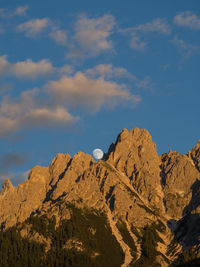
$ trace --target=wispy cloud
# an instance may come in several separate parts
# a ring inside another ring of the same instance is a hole
[[[154,88],[154,84],[152,84],[151,78],[148,76],[147,76],[142,80],[136,79],[135,84],[136,82],[136,86],[138,89],[153,90]]]
[[[16,16],[24,16],[26,15],[29,8],[28,5],[23,5],[25,6],[18,6],[18,7],[14,9],[8,8],[0,8],[0,15],[1,17],[6,19],[10,19]]]
[[[198,51],[199,51],[199,47],[191,44],[180,39],[176,36],[176,38],[175,36],[171,42],[172,42],[177,48],[179,52],[183,55],[183,59],[186,59],[190,57],[191,55],[192,54]]]
[[[16,171],[12,172],[8,170],[6,171],[1,171],[0,174],[0,189],[1,191],[1,187],[4,181],[8,178],[9,178],[14,186],[15,186],[22,183],[28,179],[29,174],[31,170],[21,171],[22,172]]]
[[[5,55],[4,55],[0,57],[0,76],[2,76],[10,72],[10,64],[7,60],[7,56]]]
[[[36,19],[32,19],[16,26],[16,32],[24,32],[26,36],[32,38],[36,38],[40,33],[45,32],[46,36],[50,38],[55,42],[60,45],[66,45],[67,43],[67,31],[65,30],[60,29],[58,25],[55,24],[57,23],[48,18],[38,18]]]
[[[61,75],[66,74],[72,74],[74,71],[73,67],[71,65],[67,65],[67,64],[63,66],[59,69],[59,72]]]
[[[59,29],[53,27],[51,33],[50,31],[49,35],[57,44],[63,45],[66,45],[67,43],[67,35],[66,31]]]
[[[135,31],[150,32],[156,32],[161,34],[168,35],[172,32],[171,31],[170,27],[167,22],[166,19],[162,18],[158,18],[150,22],[143,24],[141,24],[135,27],[128,29],[131,30]]]
[[[144,51],[147,45],[147,42],[141,41],[140,37],[135,33],[133,31],[131,34],[130,46],[133,50],[140,51]]]
[[[4,155],[0,158],[0,163],[1,173],[3,169],[3,171],[5,171],[9,169],[10,168],[24,164],[27,160],[27,155],[25,156],[19,153],[15,152],[10,152]]]
[[[26,36],[31,37],[35,37],[40,33],[44,31],[49,25],[50,27],[50,20],[47,18],[40,19],[38,18],[36,19],[32,19],[28,21],[18,25],[16,28],[16,31],[19,32],[25,32]]]
[[[14,13],[15,14],[21,16],[27,15],[26,14],[29,9],[29,8],[26,4],[25,6],[21,6],[17,7]]]
[[[10,63],[7,59],[7,57],[8,56],[4,55],[0,57],[0,76],[7,75],[15,75],[16,77],[25,78],[34,78],[38,77],[52,73],[55,69],[52,65],[50,61],[46,59],[41,60],[37,62],[33,62],[30,58],[24,61],[20,61],[16,63]]]
[[[194,30],[200,30],[200,18],[195,14],[190,11],[185,11],[178,14],[174,17],[174,23],[178,26],[186,27],[191,29]]]
[[[41,98],[39,89],[35,89],[23,92],[19,99],[11,99],[7,97],[3,100],[0,106],[0,126],[1,124],[0,132],[0,136],[4,137],[6,135],[14,132],[20,129],[24,129],[24,128],[28,129],[36,127],[51,127],[57,125],[70,125],[77,121],[78,117],[73,117],[67,110],[67,109],[62,106],[56,105],[58,106],[48,106],[48,103],[45,104],[45,101],[41,103],[37,100]]]
[[[124,68],[119,67],[115,67],[111,64],[100,64],[88,70],[84,73],[88,76],[92,78],[96,78],[100,76],[104,78],[118,78],[123,77],[135,80],[136,78],[135,76],[130,73]]]
[[[161,65],[160,68],[164,71],[168,70],[170,68],[170,64],[163,64],[165,65]]]
[[[119,32],[123,33],[121,34],[126,34],[130,35],[131,39],[130,40],[130,47],[135,50],[138,51],[144,51],[148,44],[147,42],[142,40],[146,33],[157,33],[165,35],[170,35],[171,31],[171,29],[166,19],[164,18],[156,18],[156,19],[150,22],[145,23],[137,26],[131,27],[124,29],[120,29]]]
[[[109,51],[113,50],[113,44],[109,36],[113,33],[113,31],[115,24],[115,18],[111,15],[107,14],[98,18],[89,18],[85,15],[81,15],[78,19],[75,25],[75,33],[73,37],[73,42],[71,45],[71,50],[67,57],[71,58],[79,56],[85,57],[92,56],[97,56],[102,52]]]

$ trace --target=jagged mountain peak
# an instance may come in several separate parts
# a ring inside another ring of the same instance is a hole
[[[93,158],[90,154],[85,153],[81,151],[77,152],[79,153],[76,153],[72,159],[72,164],[75,163],[88,164],[89,161],[90,164],[95,162]]]
[[[0,192],[0,195],[3,195],[7,192],[14,189],[15,188],[12,184],[9,178],[5,179],[5,180],[3,184],[2,188]]]
[[[34,220],[49,220],[54,223],[57,228],[70,224],[67,234],[72,233],[77,226],[71,225],[71,221],[76,224],[80,223],[76,216],[81,216],[81,225],[86,220],[88,225],[92,216],[100,216],[96,222],[103,216],[108,225],[106,226],[114,237],[124,253],[124,266],[129,266],[130,263],[141,262],[144,248],[145,233],[154,233],[153,241],[157,240],[156,248],[160,254],[153,259],[163,266],[168,266],[167,261],[171,262],[178,256],[166,254],[170,246],[176,244],[179,255],[184,247],[194,248],[198,242],[189,243],[187,232],[184,227],[185,224],[195,239],[200,236],[200,230],[194,229],[192,225],[198,224],[199,220],[200,192],[200,174],[198,170],[199,150],[198,144],[188,155],[182,155],[175,151],[170,151],[158,157],[156,146],[147,130],[136,128],[131,130],[123,129],[103,159],[96,162],[90,155],[80,151],[72,157],[68,154],[57,154],[48,167],[35,166],[30,173],[28,180],[14,188],[8,179],[6,180],[0,194],[0,227],[2,231],[19,222],[22,235],[38,242],[47,242],[46,250],[53,249],[53,239],[56,229],[52,230],[51,235],[47,237],[33,229]],[[77,249],[76,245],[84,251],[84,240],[80,240],[80,236],[72,236],[63,243],[63,249]],[[97,230],[93,227],[88,227],[94,238]],[[92,251],[91,258],[95,255],[102,255],[99,251]],[[189,225],[190,219],[194,224]],[[76,217],[72,216],[75,211]]]
[[[115,144],[112,143],[110,147],[106,156],[107,159],[111,159],[111,158],[115,159],[118,155],[123,153],[126,151],[126,156],[128,157],[131,152],[135,153],[136,151],[138,152],[138,156],[141,157],[141,156],[147,146],[149,151],[150,148],[150,152],[151,152],[157,155],[155,142],[153,144],[152,139],[150,134],[147,130],[143,129],[135,128],[128,131],[125,127],[120,134],[119,134],[115,143]]]
[[[115,143],[111,145],[105,159],[119,171],[125,174],[129,178],[130,182],[135,189],[148,201],[152,204],[160,203],[160,209],[163,209],[162,196],[162,191],[160,181],[160,166],[161,162],[156,150],[156,145],[152,140],[151,136],[148,131],[144,129],[135,128],[129,131],[127,129],[123,129],[121,133],[119,134]]]

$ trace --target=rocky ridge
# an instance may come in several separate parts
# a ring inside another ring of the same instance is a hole
[[[195,259],[200,258],[200,248],[199,244],[200,236],[200,215],[200,140],[190,153],[190,151],[185,155],[170,151],[158,157],[156,146],[147,130],[135,128],[131,130],[123,129],[117,138],[116,142],[111,145],[103,160],[95,162],[91,156],[82,152],[77,153],[72,159],[68,154],[58,154],[52,161],[49,167],[34,167],[29,176],[28,180],[14,188],[9,179],[5,181],[0,194],[0,220],[1,230],[5,232],[9,227],[17,225],[22,237],[26,236],[30,239],[46,244],[46,252],[50,251],[53,245],[51,237],[32,230],[34,219],[46,217],[50,220],[55,217],[55,229],[59,229],[63,222],[73,220],[73,213],[79,210],[83,212],[90,211],[97,216],[104,214],[107,220],[109,230],[115,238],[124,256],[121,266],[152,266],[156,263],[162,266],[168,266],[185,258],[185,253],[192,251]],[[84,240],[79,240],[77,236],[64,240],[63,249],[79,249],[84,253]],[[91,261],[101,257],[100,251],[93,250],[90,255]],[[154,248],[151,255],[146,252],[150,259],[144,254],[148,247],[146,243],[151,236],[150,246]],[[93,229],[94,235],[97,230]]]

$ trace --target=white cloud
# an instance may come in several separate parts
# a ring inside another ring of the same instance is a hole
[[[174,17],[174,23],[178,26],[186,27],[194,30],[200,30],[200,18],[196,15],[190,11],[184,11],[186,12],[182,12],[178,14]]]
[[[22,16],[26,15],[27,12],[29,8],[26,4],[25,6],[21,6],[17,7],[14,13],[16,15]]]
[[[177,47],[178,51],[182,54],[184,59],[186,59],[190,57],[192,53],[199,51],[199,47],[196,46],[186,42],[185,41],[180,39],[176,36],[176,38],[175,36],[171,42]]]
[[[67,41],[67,33],[65,31],[58,29],[54,29],[54,27],[49,35],[56,43],[62,45],[66,45]]]
[[[157,33],[167,35],[169,35],[171,32],[170,26],[168,24],[165,18],[158,18],[150,22],[144,23],[146,24],[141,24],[137,26],[119,30],[122,34],[129,34],[131,38],[130,43],[130,47],[135,50],[138,51],[144,51],[147,46],[147,42],[142,40],[142,37],[147,33]]]
[[[150,22],[143,24],[138,25],[140,26],[134,27],[131,29],[135,31],[152,32],[157,32],[162,34],[169,35],[171,32],[171,30],[166,20],[167,19],[162,18],[158,18]]]
[[[113,50],[113,44],[109,37],[113,32],[115,24],[115,20],[113,16],[107,14],[103,16],[98,18],[89,18],[84,15],[80,16],[75,26],[75,33],[73,37],[74,43],[72,44],[71,53],[67,57],[74,57],[82,55],[83,56],[94,56],[98,55],[102,52],[110,50]]]
[[[86,75],[90,77],[95,78],[99,76],[106,78],[111,78],[115,77],[116,78],[125,77],[131,79],[136,79],[135,76],[130,73],[124,68],[119,67],[115,67],[111,64],[100,64],[91,69],[89,69],[86,71]]]
[[[46,85],[46,89],[48,92],[57,103],[63,103],[73,108],[77,107],[80,108],[80,107],[93,112],[97,112],[102,106],[109,108],[114,107],[118,102],[125,101],[129,101],[133,104],[140,101],[140,96],[132,95],[124,84],[118,84],[115,82],[109,81],[105,81],[102,76],[96,79],[92,79],[85,74],[81,72],[77,72],[73,77],[63,76],[60,80],[56,81],[51,81]]]
[[[0,136],[5,136],[10,133],[12,133],[22,128],[43,127],[47,127],[47,126],[51,127],[57,125],[68,125],[73,123],[77,121],[78,117],[74,117],[62,106],[56,105],[58,106],[50,106],[50,107],[46,104],[42,103],[42,106],[37,99],[40,99],[39,90],[37,89],[32,90],[23,92],[18,100],[10,100],[8,97],[3,100],[0,106]]]
[[[29,110],[25,118],[28,124],[30,124],[31,121],[31,125],[29,126],[44,126],[42,125],[50,126],[53,124],[68,124],[76,121],[76,119],[71,115],[68,112],[64,107],[60,106],[59,106],[54,109],[53,109],[46,107],[39,107]]]
[[[122,78],[130,79],[134,84],[137,89],[153,89],[153,85],[152,85],[150,77],[146,77],[142,80],[140,80],[134,75],[129,72],[124,68],[119,67],[115,67],[111,64],[106,64],[108,65],[102,64],[100,64],[91,69],[88,69],[84,74],[89,78],[95,79],[99,77],[103,77],[104,79],[109,81],[110,79],[115,78],[119,79]]]
[[[120,30],[120,32],[125,33],[132,33],[141,32],[145,33],[152,32],[156,32],[161,34],[168,35],[171,33],[171,29],[165,18],[158,18],[150,22],[144,23],[146,24],[141,24],[137,26],[124,29]]]
[[[48,18],[45,18],[41,19],[32,19],[17,26],[16,29],[17,32],[25,32],[26,36],[30,37],[34,37],[38,34],[45,30],[50,24],[50,20]]]
[[[153,85],[149,76],[147,76],[142,80],[137,79],[135,82],[136,83],[136,87],[139,89],[143,89],[152,90],[154,89],[154,85]]]
[[[51,73],[52,73],[54,69],[51,63],[46,59],[44,59],[38,62],[34,62],[30,59],[25,60],[27,61],[22,61],[15,64],[13,64],[13,71],[17,77],[25,77],[30,78],[28,77],[34,78]]]
[[[146,42],[140,40],[139,36],[134,33],[131,34],[131,39],[130,44],[131,48],[137,51],[142,51],[146,48],[147,44]]]
[[[68,65],[65,65],[59,69],[59,73],[62,74],[72,74],[73,72],[74,71],[72,66]]]
[[[7,56],[5,55],[4,55],[0,57],[0,75],[9,75],[9,74],[17,76],[15,77],[30,78],[34,78],[52,73],[55,69],[52,65],[50,61],[46,59],[36,62],[34,62],[30,59],[28,59],[24,61],[20,61],[16,63],[11,63],[7,60]]]
[[[9,71],[10,73],[10,64],[7,60],[7,56],[5,55],[4,55],[0,57],[0,76],[7,74]]]

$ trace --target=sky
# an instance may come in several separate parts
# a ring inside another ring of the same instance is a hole
[[[72,1],[60,0],[36,1],[24,0],[18,1],[0,0],[0,186],[7,177],[16,185],[27,179],[28,173],[35,165],[48,166],[57,153],[67,153],[72,156],[79,151],[91,154],[94,148],[101,148],[105,153],[123,128],[131,129],[136,127],[148,129],[156,146],[159,155],[172,149],[184,154],[196,144],[200,137],[200,13],[200,0],[175,0],[171,1],[157,0],[129,0],[123,1],[115,0],[103,1],[77,0]]]

